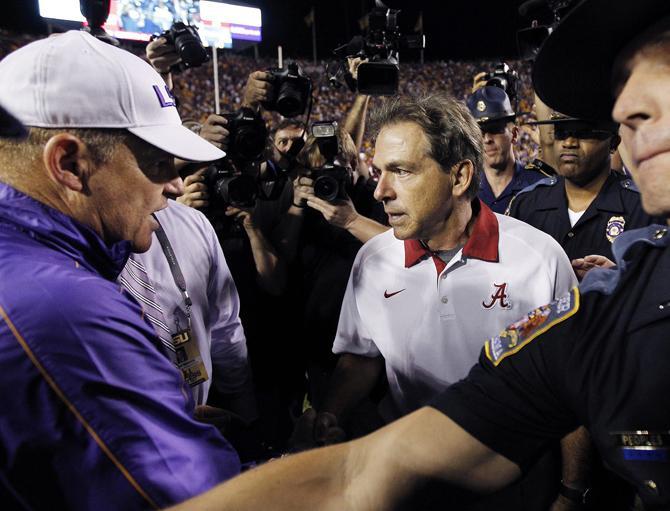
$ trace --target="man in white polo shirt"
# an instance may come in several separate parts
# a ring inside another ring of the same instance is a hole
[[[318,415],[314,431],[316,441],[326,443],[339,435],[338,425],[371,391],[385,369],[390,392],[380,408],[383,419],[388,422],[422,407],[451,384],[465,377],[478,357],[484,340],[498,333],[526,311],[556,299],[576,285],[576,277],[560,245],[548,235],[514,219],[494,213],[476,197],[483,166],[481,132],[465,106],[447,96],[433,95],[422,98],[399,97],[389,101],[374,114],[373,121],[378,132],[373,164],[381,174],[374,196],[383,203],[393,229],[373,238],[358,252],[344,299],[333,351],[341,355],[323,408]]]

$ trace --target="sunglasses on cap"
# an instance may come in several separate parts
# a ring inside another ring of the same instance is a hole
[[[601,129],[590,124],[582,123],[558,123],[554,125],[554,138],[558,140],[564,140],[571,137],[577,139],[584,139],[605,140],[615,135],[612,131]]]

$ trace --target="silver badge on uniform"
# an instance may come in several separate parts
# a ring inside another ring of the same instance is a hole
[[[613,243],[616,238],[622,233],[624,232],[625,225],[625,221],[624,217],[620,216],[611,216],[607,223],[606,230],[606,237],[610,243]]]

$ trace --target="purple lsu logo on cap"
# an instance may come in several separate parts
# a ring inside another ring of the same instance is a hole
[[[153,88],[157,96],[159,101],[162,108],[171,107],[176,107],[176,103],[173,100],[176,98],[174,96],[165,84],[164,88],[167,94],[167,98],[163,96],[161,88],[157,85],[153,85]]]

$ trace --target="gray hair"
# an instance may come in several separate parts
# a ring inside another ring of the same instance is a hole
[[[429,154],[447,173],[456,164],[465,160],[471,161],[474,168],[473,179],[467,191],[467,197],[472,200],[477,196],[483,169],[483,140],[481,130],[465,105],[452,97],[441,93],[420,96],[396,96],[385,101],[371,113],[371,122],[374,132],[379,133],[383,127],[403,122],[412,122],[421,127],[429,142]]]

